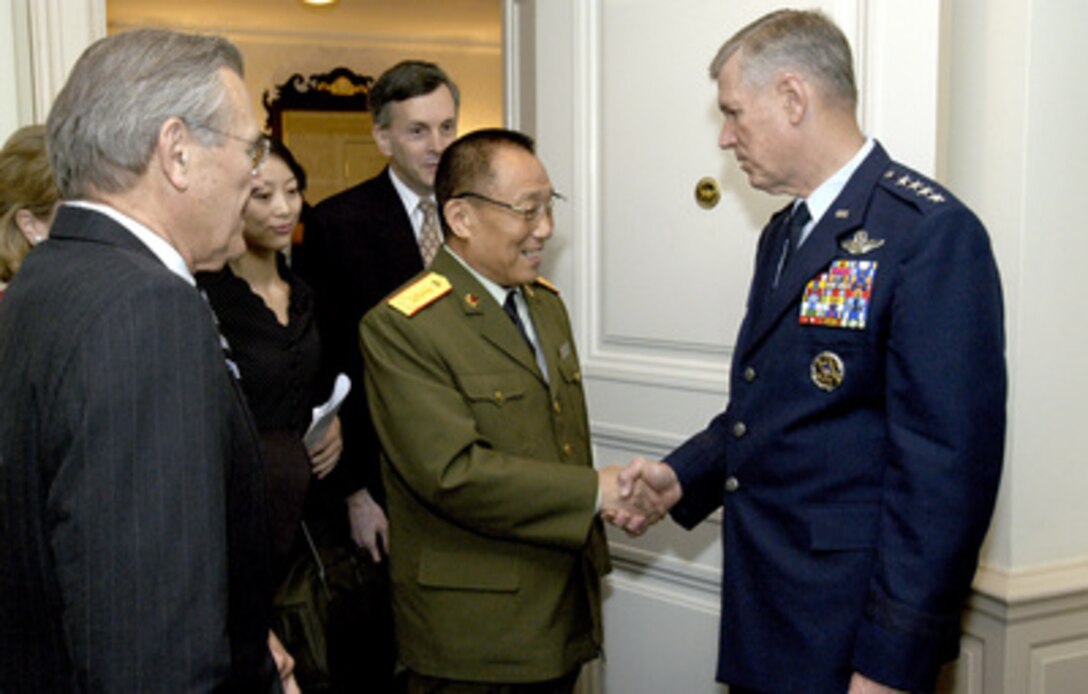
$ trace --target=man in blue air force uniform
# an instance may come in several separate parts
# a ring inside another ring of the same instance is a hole
[[[753,187],[794,199],[769,222],[760,239],[747,310],[735,348],[728,409],[659,464],[638,460],[624,476],[633,480],[636,473],[662,489],[677,484],[684,494],[671,516],[688,529],[722,506],[724,566],[718,679],[739,692],[876,692],[931,690],[941,664],[957,656],[960,615],[994,505],[1003,457],[1006,387],[1001,289],[988,235],[976,216],[943,188],[889,158],[880,144],[863,136],[856,122],[856,94],[849,46],[838,28],[820,13],[779,11],[755,21],[724,44],[711,66],[724,118],[720,146],[732,150]]]

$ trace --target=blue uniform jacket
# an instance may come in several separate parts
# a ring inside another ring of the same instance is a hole
[[[1003,457],[1006,392],[1002,296],[988,234],[976,216],[948,192],[895,161],[877,144],[790,262],[776,289],[771,286],[785,238],[789,207],[775,215],[761,236],[745,319],[739,332],[730,379],[730,400],[724,413],[666,458],[680,478],[685,494],[672,516],[689,529],[722,506],[723,573],[719,681],[776,692],[843,692],[853,669],[885,684],[912,690],[932,688],[939,666],[958,653],[960,611],[976,568],[978,551],[992,515]]]

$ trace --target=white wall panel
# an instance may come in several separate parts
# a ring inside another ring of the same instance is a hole
[[[1073,640],[1043,645],[1033,652],[1031,658],[1031,691],[1050,694],[1083,692],[1088,686],[1088,639],[1080,638]]]
[[[720,694],[727,689],[714,683],[714,666],[717,649],[718,615],[716,599],[691,599],[678,596],[675,588],[654,586],[652,582],[619,574],[609,581],[605,606],[606,634],[606,659],[600,679],[600,691],[633,694],[657,694],[665,692],[683,692],[687,694]]]

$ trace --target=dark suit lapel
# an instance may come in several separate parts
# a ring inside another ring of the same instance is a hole
[[[447,277],[451,284],[453,294],[471,323],[482,337],[523,367],[533,372],[538,378],[542,378],[532,350],[503,309],[477,280],[454,258],[450,256],[450,251],[446,250],[438,253],[432,266],[434,271]]]
[[[375,192],[375,227],[372,234],[385,251],[390,261],[397,269],[400,276],[409,277],[423,269],[422,259],[408,213],[390,178],[391,174],[388,167],[377,178]]]
[[[843,254],[841,242],[862,223],[874,187],[890,160],[880,145],[875,143],[874,149],[853,175],[843,190],[811,232],[779,279],[777,288],[769,288],[779,259],[772,250],[760,265],[760,273],[764,278],[762,287],[753,283],[753,292],[763,291],[765,298],[760,311],[752,317],[750,329],[738,343],[742,358],[757,346],[783,318],[783,314],[798,309],[800,298],[808,282],[830,265],[831,261]],[[780,231],[777,243],[780,251],[783,241]],[[753,297],[752,304],[756,305],[759,297]]]

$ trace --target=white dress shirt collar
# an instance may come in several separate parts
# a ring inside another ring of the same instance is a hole
[[[424,215],[418,204],[423,198],[414,191],[398,177],[392,166],[388,166],[388,173],[393,186],[401,200],[412,226],[415,237],[418,243],[424,219]]]
[[[115,221],[131,233],[149,249],[169,270],[183,279],[191,285],[195,286],[195,280],[185,261],[179,252],[163,238],[141,223],[110,206],[99,203],[83,200],[65,201],[65,205],[91,210],[107,216]]]
[[[808,206],[811,217],[810,221],[804,228],[799,245],[805,240],[845,187],[850,178],[873,149],[874,143],[873,138],[867,138],[855,155],[842,167],[817,187],[805,200]]]
[[[508,292],[510,288],[501,286],[496,282],[483,275],[465,261],[460,255],[451,248],[447,246],[445,248],[450,254],[454,258],[476,279],[495,300],[501,308],[504,304]]]

